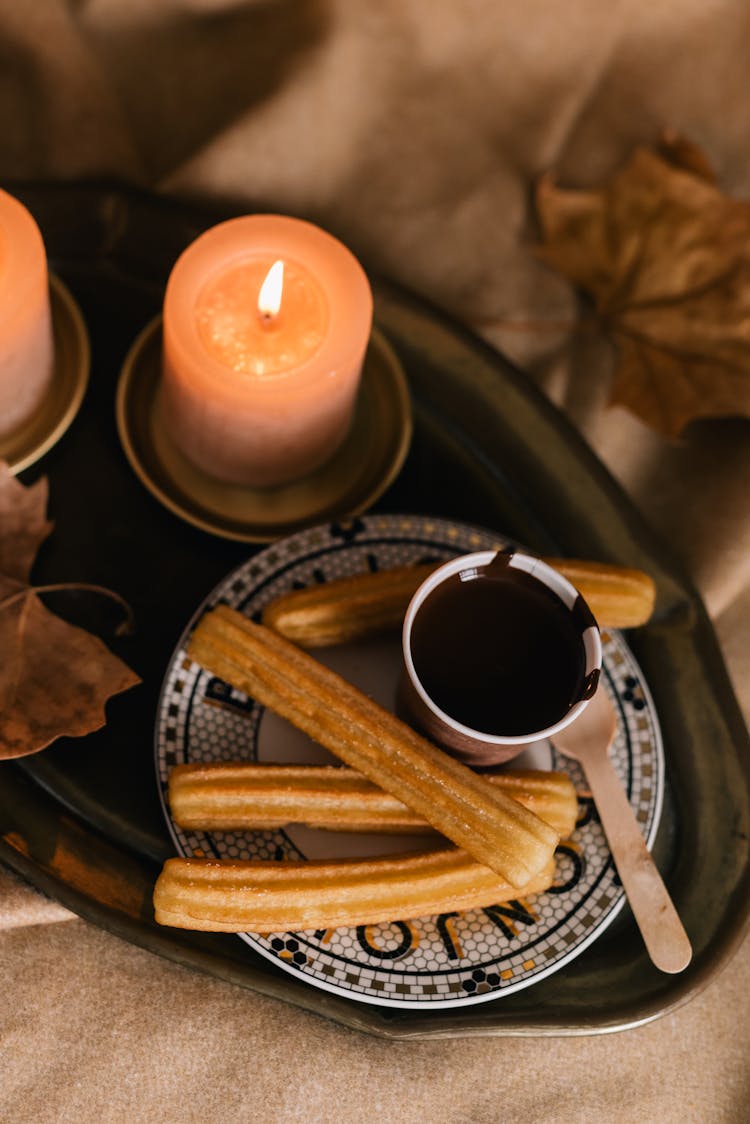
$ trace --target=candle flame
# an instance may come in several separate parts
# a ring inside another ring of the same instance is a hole
[[[260,289],[258,300],[258,311],[261,316],[267,319],[275,318],[280,311],[283,290],[284,264],[283,260],[276,260],[270,268]]]

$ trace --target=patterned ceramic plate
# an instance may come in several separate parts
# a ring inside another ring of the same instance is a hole
[[[538,743],[513,764],[568,770],[579,792],[580,816],[574,836],[558,847],[556,882],[546,894],[478,910],[353,928],[242,936],[259,953],[304,981],[352,999],[399,1008],[435,1009],[487,1001],[528,986],[555,972],[581,953],[615,917],[625,901],[607,845],[578,766],[560,757],[549,743]],[[221,600],[252,616],[285,591],[355,573],[421,561],[443,561],[460,553],[508,546],[507,541],[486,530],[433,518],[374,515],[342,525],[319,527],[294,535],[260,552],[227,577],[209,596],[186,631],[210,607]],[[157,774],[163,797],[170,768],[177,763],[231,760],[332,763],[328,753],[261,706],[199,668],[185,656],[184,636],[172,659],[163,688],[156,728]],[[658,723],[646,684],[622,637],[615,632],[604,635],[604,685],[615,704],[619,723],[612,756],[649,846],[655,835],[661,810],[664,764]],[[424,847],[424,837],[384,837],[320,832],[296,825],[282,831],[204,833],[184,831],[172,823],[165,805],[168,824],[180,854],[249,859],[361,856]],[[399,637],[325,650],[317,655],[384,705],[392,708],[400,660]]]

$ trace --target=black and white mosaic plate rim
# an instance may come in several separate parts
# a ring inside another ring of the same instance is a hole
[[[547,893],[484,909],[372,926],[297,933],[240,934],[254,950],[301,981],[346,998],[391,1008],[437,1010],[493,1000],[535,984],[566,966],[600,936],[624,906],[625,897],[580,768],[544,742],[511,763],[515,766],[554,768],[569,772],[579,793],[579,821],[573,836],[558,847],[556,883]],[[157,780],[167,825],[179,854],[226,858],[292,858],[374,853],[389,846],[384,841],[292,827],[282,831],[208,833],[182,830],[172,821],[166,799],[167,774],[175,763],[235,760],[335,762],[328,754],[263,708],[192,663],[184,653],[187,639],[200,616],[219,601],[252,615],[289,589],[374,569],[447,558],[477,550],[507,548],[510,540],[488,529],[430,516],[377,514],[305,530],[269,546],[235,569],[211,592],[190,620],[169,662],[157,713],[155,745]],[[653,844],[660,819],[664,786],[664,758],[658,721],[648,686],[621,633],[603,632],[604,665],[603,684],[615,704],[619,727],[611,753],[649,847]],[[387,706],[391,705],[398,669],[397,636],[391,642],[321,651],[317,655]],[[403,851],[397,839],[390,846]]]

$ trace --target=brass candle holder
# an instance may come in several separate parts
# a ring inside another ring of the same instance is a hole
[[[163,419],[160,402],[162,332],[160,315],[147,325],[134,342],[123,364],[116,397],[116,421],[123,449],[136,475],[157,500],[179,517],[205,531],[229,539],[250,542],[269,542],[312,524],[351,517],[368,509],[395,479],[408,452],[412,433],[411,403],[405,375],[391,347],[378,330],[373,331],[366,355],[356,408],[350,432],[341,446],[323,466],[301,479],[279,487],[255,488],[226,484],[207,475],[188,461],[171,439]]]
[[[90,368],[90,348],[87,330],[77,303],[63,282],[54,275],[50,275],[50,298],[54,343],[54,372],[44,399],[38,409],[12,433],[0,439],[0,459],[6,461],[12,473],[18,474],[38,460],[55,445],[69,427],[79,409],[87,386]]]

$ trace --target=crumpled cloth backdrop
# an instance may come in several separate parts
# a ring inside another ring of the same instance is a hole
[[[2,179],[112,177],[171,193],[305,215],[341,236],[367,264],[435,300],[513,356],[574,421],[692,573],[710,608],[746,718],[750,707],[748,628],[750,624],[750,420],[696,423],[680,441],[669,445],[622,410],[606,406],[612,356],[594,334],[517,330],[508,321],[565,321],[575,314],[569,288],[530,258],[530,184],[550,166],[569,184],[592,185],[669,124],[707,148],[728,191],[750,197],[750,98],[746,95],[750,10],[745,0],[691,0],[665,5],[642,0],[462,0],[159,0],[40,0],[28,5],[0,0],[0,172]],[[369,1039],[285,1005],[192,973],[119,941],[48,902],[7,874],[0,874],[0,1118],[16,1122],[197,1120],[416,1121],[745,1121],[750,1110],[750,942],[698,998],[650,1026],[608,1037],[552,1040],[487,1039],[395,1044]]]

